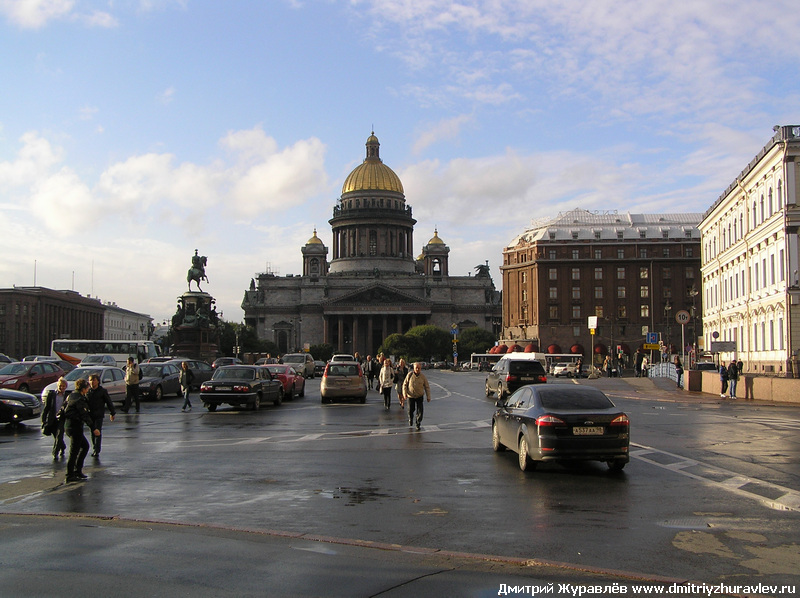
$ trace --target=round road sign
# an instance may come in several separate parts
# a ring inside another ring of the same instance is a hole
[[[676,313],[675,318],[678,323],[683,325],[688,323],[691,318],[689,312],[685,310],[681,310]]]

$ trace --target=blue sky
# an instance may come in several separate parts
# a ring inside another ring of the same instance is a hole
[[[205,289],[216,297],[226,320],[242,321],[241,298],[254,274],[270,269],[282,275],[301,273],[301,247],[314,232],[331,248],[329,219],[346,175],[364,159],[366,140],[373,128],[381,143],[381,157],[400,177],[416,220],[416,251],[437,231],[450,248],[450,273],[466,275],[488,259],[498,288],[503,247],[535,220],[575,208],[645,212],[704,212],[771,137],[773,124],[800,124],[800,15],[795,2],[632,0],[553,1],[525,0],[332,0],[210,1],[178,0],[0,0],[0,212],[4,233],[0,239],[0,287],[36,285],[75,290],[160,319],[171,317],[195,248],[209,257]]]

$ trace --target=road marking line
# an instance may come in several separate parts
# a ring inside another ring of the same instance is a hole
[[[775,484],[736,473],[726,469],[709,465],[699,461],[636,443],[630,445],[640,450],[630,453],[631,457],[650,464],[685,476],[756,501],[774,510],[793,511],[800,511],[800,492]],[[647,456],[656,454],[668,456],[676,461],[670,463],[662,463]],[[708,471],[708,476],[699,475],[686,470],[695,466],[701,466]],[[748,486],[761,489],[777,498],[762,495],[746,488]],[[716,480],[711,476],[725,478]]]

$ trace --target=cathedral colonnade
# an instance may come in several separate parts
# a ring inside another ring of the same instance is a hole
[[[368,313],[364,314],[354,313],[344,313],[340,314],[327,314],[323,316],[323,342],[332,345],[337,353],[343,353],[352,354],[358,351],[362,357],[368,354],[374,355],[383,342],[385,338],[392,334],[403,334],[415,326],[427,324],[429,320],[429,314],[421,313],[414,314],[402,313]]]

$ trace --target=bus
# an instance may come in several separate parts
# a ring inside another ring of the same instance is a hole
[[[154,341],[140,340],[129,340],[125,341],[105,340],[56,339],[51,342],[51,357],[62,359],[76,365],[82,361],[87,355],[100,354],[106,354],[113,355],[118,366],[123,367],[126,363],[129,356],[133,357],[140,363],[150,358],[159,356]]]
[[[502,354],[498,354],[484,353],[485,354],[472,353],[470,361],[470,370],[481,370],[481,363],[485,363],[484,369],[488,371],[493,365],[497,363],[502,356]]]

